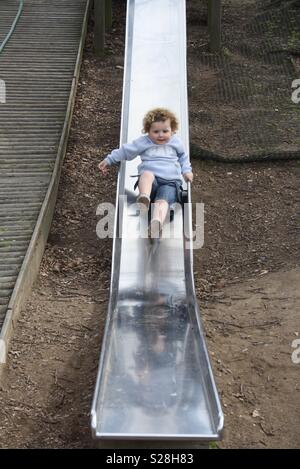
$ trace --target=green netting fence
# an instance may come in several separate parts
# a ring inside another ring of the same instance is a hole
[[[189,68],[189,85],[197,84],[196,88],[191,86],[190,97],[191,155],[224,161],[239,161],[281,159],[300,159],[300,102],[300,84],[294,80],[300,79],[300,0],[245,0],[222,0],[222,49],[217,55],[209,52],[206,20],[207,16],[207,0],[188,2],[188,40],[190,44],[188,58],[195,65]]]

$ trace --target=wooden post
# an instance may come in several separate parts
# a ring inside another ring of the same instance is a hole
[[[106,0],[94,0],[94,47],[96,55],[101,56],[104,54],[105,36],[105,4]]]
[[[221,47],[221,0],[208,0],[208,24],[210,39],[210,52],[218,52]]]
[[[105,29],[108,34],[111,30],[112,22],[112,0],[105,0]]]

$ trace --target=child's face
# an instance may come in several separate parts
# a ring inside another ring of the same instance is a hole
[[[170,119],[166,119],[165,121],[161,121],[152,123],[149,132],[149,136],[153,143],[158,144],[164,144],[169,141],[173,133],[171,129],[171,124]]]

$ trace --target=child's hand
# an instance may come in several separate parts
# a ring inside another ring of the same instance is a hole
[[[108,174],[109,168],[108,170],[109,166],[108,163],[104,160],[99,163],[98,167],[104,176],[105,176]]]
[[[189,182],[192,183],[193,181],[193,173],[191,172],[187,172],[189,173],[186,173],[183,175],[185,182]]]

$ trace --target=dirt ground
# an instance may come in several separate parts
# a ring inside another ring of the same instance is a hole
[[[104,59],[96,59],[92,53],[91,23],[86,46],[69,144],[62,174],[56,210],[39,276],[28,301],[19,317],[11,345],[8,362],[0,383],[0,448],[92,448],[89,415],[108,303],[111,260],[111,240],[98,240],[96,233],[96,206],[103,201],[114,202],[117,170],[113,169],[108,178],[103,179],[97,171],[99,159],[118,145],[121,105],[125,11],[123,1],[116,1],[112,34],[107,39],[107,51]],[[219,448],[295,448],[300,446],[300,410],[298,405],[300,389],[300,364],[292,363],[293,341],[300,337],[299,258],[299,161],[258,162],[238,164],[225,164],[194,159],[192,163],[195,176],[192,201],[205,203],[205,242],[203,248],[194,252],[195,282],[210,356],[225,415],[225,432]],[[251,147],[252,127],[234,132],[233,117],[220,128],[217,123],[226,110],[227,103],[212,100],[213,87],[212,74],[217,79],[215,65],[210,68],[203,58],[201,43],[206,48],[207,33],[204,17],[195,18],[195,1],[188,2],[188,45],[189,103],[192,142],[216,152],[234,147],[235,154],[242,154],[248,137],[247,154],[258,151],[256,140]],[[255,2],[242,2],[244,10],[239,15],[233,8],[235,2],[225,1],[224,27],[228,36]],[[273,140],[274,150],[279,141],[283,149],[291,150],[295,134],[293,128],[284,147],[280,117],[276,124],[279,130]],[[237,117],[248,106],[244,99],[234,103]]]

